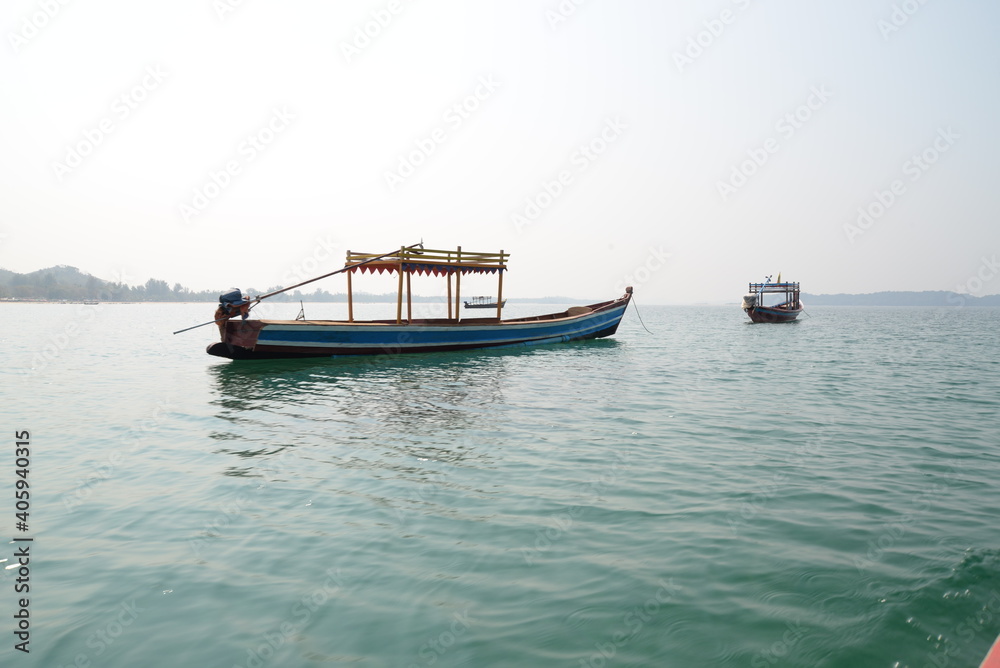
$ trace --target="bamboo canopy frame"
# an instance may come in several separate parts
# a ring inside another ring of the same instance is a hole
[[[381,256],[347,251],[346,256],[348,295],[348,320],[353,323],[353,289],[351,275],[356,271],[399,272],[396,323],[401,325],[404,288],[405,283],[407,313],[406,322],[412,322],[412,302],[411,277],[413,273],[443,275],[447,277],[448,319],[458,322],[460,315],[461,275],[468,273],[498,273],[498,298],[497,319],[501,318],[503,275],[509,255],[502,250],[498,253],[465,252],[459,245],[455,250],[418,249],[411,247],[401,247],[399,251]],[[455,279],[454,302],[454,313],[452,309],[452,275]]]
[[[758,304],[763,306],[763,294],[784,294],[785,303],[797,303],[800,298],[800,282],[785,282],[771,283],[769,279],[763,283],[748,283],[749,292],[758,295]]]

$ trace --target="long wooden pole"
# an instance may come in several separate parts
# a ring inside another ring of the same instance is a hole
[[[264,299],[330,276],[342,273],[380,259],[399,251],[391,251],[329,273],[324,275],[307,280],[300,283],[259,296],[253,299],[250,308],[251,308]],[[215,320],[204,323],[173,332],[173,334],[180,333],[226,320],[226,318],[221,320]],[[402,247],[400,250],[410,249],[423,246],[422,242],[408,246]],[[399,316],[397,316],[397,322],[399,322]]]
[[[320,276],[299,283],[288,287],[284,288],[257,297],[252,301],[257,302],[270,297],[324,278],[338,274],[383,258],[398,252],[394,250],[368,259],[363,261]],[[421,242],[410,246],[400,247],[400,251],[415,248],[422,245]]]
[[[226,318],[210,321],[186,328],[179,330],[173,332],[173,334],[177,334],[208,325],[226,321],[230,319],[228,316]]]

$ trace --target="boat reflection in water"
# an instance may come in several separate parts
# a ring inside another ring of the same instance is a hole
[[[380,466],[410,470],[420,461],[429,460],[458,464],[471,458],[483,467],[497,455],[482,444],[495,441],[497,432],[504,431],[505,413],[516,410],[517,402],[507,399],[525,391],[518,385],[522,366],[554,365],[564,371],[569,367],[591,366],[590,357],[620,350],[618,341],[604,339],[572,343],[558,348],[516,348],[428,354],[346,358],[330,360],[266,360],[234,365],[225,362],[208,368],[214,382],[213,413],[227,428],[208,435],[226,452],[242,458],[269,457],[289,448],[324,446],[314,455],[336,459],[368,451],[364,458],[378,460]],[[239,465],[251,464],[245,458]]]

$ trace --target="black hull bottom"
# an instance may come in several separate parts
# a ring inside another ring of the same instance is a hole
[[[218,342],[208,346],[206,351],[209,355],[236,360],[277,359],[301,359],[319,357],[329,357],[330,355],[324,354],[320,355],[311,353],[285,352],[277,351],[259,352],[240,346]]]
[[[766,312],[755,309],[746,309],[747,314],[753,323],[777,323],[792,322],[796,320],[801,311],[796,311],[787,313],[778,314],[771,312]]]

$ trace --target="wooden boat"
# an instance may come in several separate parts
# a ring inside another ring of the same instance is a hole
[[[768,323],[789,322],[793,321],[800,315],[804,308],[800,298],[800,283],[781,282],[779,273],[779,282],[771,283],[769,275],[763,283],[749,283],[749,293],[744,296],[742,305],[743,309],[754,323]],[[783,301],[772,305],[765,305],[764,295],[773,295],[778,294],[783,295]]]
[[[414,353],[532,345],[606,337],[614,334],[631,299],[631,287],[619,298],[586,306],[575,306],[561,312],[505,320],[501,319],[503,276],[509,254],[456,251],[424,250],[420,244],[381,255],[347,252],[345,268],[306,282],[346,271],[348,290],[348,316],[346,320],[256,320],[247,318],[250,310],[263,299],[299,286],[303,283],[251,299],[245,297],[237,290],[222,296],[215,321],[219,325],[221,341],[207,347],[208,354],[233,359],[300,358]],[[356,272],[396,272],[400,278],[395,319],[359,321],[353,317],[352,277]],[[462,319],[459,312],[461,277],[471,273],[496,273],[498,277],[497,317]],[[446,318],[413,319],[410,279],[414,273],[444,276],[448,282],[448,309]],[[406,305],[405,318],[403,312],[404,292]]]
[[[478,296],[470,299],[471,300],[464,301],[465,308],[498,308],[498,301],[489,296]],[[501,309],[505,305],[506,299],[499,302],[499,306]]]

